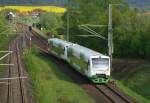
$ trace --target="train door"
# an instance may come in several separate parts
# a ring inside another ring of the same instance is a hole
[[[67,53],[68,49],[68,46],[65,46],[64,49],[64,59],[67,60],[68,58],[68,51]]]

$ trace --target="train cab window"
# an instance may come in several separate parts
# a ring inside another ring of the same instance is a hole
[[[105,70],[107,70],[109,67],[109,59],[107,58],[92,58],[92,67],[96,69]]]

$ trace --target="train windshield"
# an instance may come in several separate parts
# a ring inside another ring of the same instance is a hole
[[[101,70],[107,70],[109,67],[109,59],[107,58],[92,58],[92,65],[94,69]]]

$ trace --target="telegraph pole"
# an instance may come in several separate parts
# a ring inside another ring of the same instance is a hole
[[[68,0],[67,7],[67,41],[69,41],[69,23],[70,21],[69,18],[70,20],[69,15],[69,0]]]
[[[114,49],[113,40],[113,34],[112,21],[112,6],[117,5],[115,6],[121,5],[123,4],[109,4],[109,17],[108,30],[108,45],[109,51],[108,49],[108,54],[110,58],[110,63],[112,68],[112,61]]]
[[[110,63],[112,67],[112,61],[113,47],[113,35],[112,22],[112,4],[109,4],[109,17],[108,30],[108,47],[109,51],[108,49],[108,54],[110,58]]]

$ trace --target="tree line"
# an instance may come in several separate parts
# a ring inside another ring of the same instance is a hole
[[[66,39],[67,35],[67,14],[69,11],[69,38],[71,42],[77,43],[97,51],[104,54],[107,54],[108,48],[108,41],[100,38],[94,37],[81,37],[77,35],[92,35],[86,31],[79,28],[79,26],[83,24],[102,25],[108,25],[108,5],[111,4],[124,4],[121,6],[113,6],[112,14],[113,28],[114,53],[115,58],[116,57],[123,58],[144,58],[149,59],[150,57],[150,34],[149,36],[150,31],[149,26],[150,28],[150,15],[146,15],[137,9],[131,8],[122,0],[71,0],[67,6],[67,11],[65,14],[61,15],[50,13],[42,13],[41,15],[40,22],[48,31],[49,29],[52,34],[60,35],[58,34],[63,34]],[[107,26],[105,27],[89,27],[93,30],[100,34],[106,38],[108,38],[108,28]]]
[[[69,6],[68,10],[64,15],[63,17],[64,25],[65,28],[67,24],[66,20],[68,11],[70,16],[70,41],[79,43],[80,44],[105,54],[108,50],[107,45],[107,40],[103,40],[99,38],[95,37],[88,37],[84,38],[82,37],[78,37],[78,35],[80,35],[84,34],[88,35],[89,33],[79,28],[79,25],[85,24],[104,25],[108,25],[108,5],[111,4],[124,4],[121,6],[113,6],[112,18],[113,22],[113,30],[114,52],[114,56],[118,57],[135,58],[145,58],[149,59],[150,55],[150,34],[149,36],[150,31],[149,26],[150,28],[150,15],[145,15],[142,13],[137,10],[139,9],[133,9],[128,6],[124,1],[120,0],[91,0],[93,1],[85,0],[74,0],[69,4],[76,4],[76,6]],[[91,28],[105,37],[107,38],[108,31],[108,27],[99,28]],[[64,33],[62,34],[66,34],[66,29],[64,29]]]

